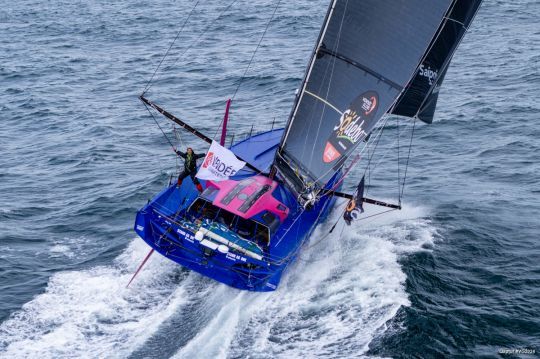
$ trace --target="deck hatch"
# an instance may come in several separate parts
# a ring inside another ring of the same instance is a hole
[[[249,186],[250,184],[254,182],[253,179],[245,179],[237,184],[221,201],[221,203],[225,205],[229,205],[234,198],[245,188]]]
[[[243,213],[246,213],[254,204],[259,199],[272,188],[272,186],[267,184],[266,184],[256,191],[249,196],[239,208],[238,210]]]

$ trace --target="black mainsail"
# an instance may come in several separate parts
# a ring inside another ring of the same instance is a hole
[[[482,0],[455,0],[446,15],[439,32],[431,44],[423,62],[418,68],[415,76],[401,95],[393,109],[392,114],[410,117],[416,117],[427,123],[432,123],[440,88],[453,55],[479,8]]]
[[[383,115],[389,111],[419,66],[451,6],[453,0],[364,0],[360,1],[346,0],[332,0],[305,76],[302,87],[297,96],[274,162],[274,169],[283,177],[290,188],[298,194],[316,194],[334,176],[347,158],[369,134]]]

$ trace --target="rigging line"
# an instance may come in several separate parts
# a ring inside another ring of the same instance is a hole
[[[326,105],[330,107],[336,111],[340,116],[343,115],[343,112],[335,106],[330,103],[330,102],[323,98],[307,90],[305,90],[304,93],[308,94],[322,102]]]
[[[374,140],[375,144],[369,157],[368,162],[362,175],[364,178],[368,170],[379,143],[386,125],[388,121],[388,117],[384,118],[384,122],[380,128],[379,132],[376,135],[376,139]],[[365,192],[367,195],[369,188],[369,187],[368,187]],[[356,189],[355,194],[356,195],[358,189]],[[367,148],[367,143],[366,146]]]
[[[315,242],[304,247],[304,251],[305,250],[309,249],[319,244],[320,243],[330,235],[337,224],[341,218],[341,216],[338,216],[338,218],[329,231],[321,238]],[[341,204],[337,206],[339,207],[343,207],[344,209],[349,202],[350,201],[345,201]]]
[[[218,15],[216,18],[215,18],[210,22],[208,24],[199,35],[196,40],[191,43],[190,44],[176,59],[173,64],[167,67],[167,70],[170,69],[175,66],[178,61],[196,44],[200,41],[203,36],[205,35],[212,25],[216,23],[224,14],[226,12],[239,0],[234,0],[230,3],[224,8],[222,10]]]
[[[401,198],[401,194],[400,185],[401,182],[400,177],[400,134],[399,127],[400,121],[399,123],[399,118],[398,116],[396,120],[397,124],[396,128],[397,134],[397,180],[398,194],[398,198]]]
[[[174,152],[174,147],[175,147],[172,142],[166,134],[163,129],[159,124],[155,117],[146,104],[147,103],[142,103],[146,106],[145,107],[158,127],[170,145]]]
[[[329,69],[330,70],[329,79],[326,90],[325,98],[329,98],[330,90],[332,84],[335,67],[337,61],[335,57],[327,66],[325,70],[325,74],[324,79],[326,79],[326,75]],[[341,19],[337,39],[334,48],[337,51],[340,45],[344,20],[348,5],[349,0],[347,0],[345,4],[345,8]],[[327,107],[323,107],[318,124],[315,138],[318,138],[320,134],[321,128]],[[311,151],[310,163],[313,162],[313,158],[315,154],[314,150]],[[308,142],[305,142],[302,158],[307,147],[305,144]],[[308,136],[306,136],[306,141],[308,141]],[[323,84],[321,84],[322,89]]]
[[[376,135],[371,137],[357,153],[361,155],[369,146],[375,142],[378,137],[382,135],[382,132],[388,121],[388,116],[382,116],[377,122],[374,126],[374,129],[370,132],[375,134],[375,131],[379,131]],[[330,168],[320,176],[315,179],[315,182],[317,182],[322,178],[326,176],[333,168]],[[357,146],[351,150],[346,156],[350,156],[357,148]],[[371,161],[371,157],[372,158],[375,151],[374,151],[371,156],[368,162],[368,166]],[[340,169],[344,166],[345,162],[339,167]],[[367,170],[367,168],[364,172],[364,176]],[[378,145],[378,139],[377,142]]]
[[[369,155],[369,151],[368,152],[369,159],[365,170],[364,171],[363,175],[364,177],[369,168],[372,159],[379,142],[380,138],[382,137],[382,133],[385,127],[388,120],[388,117],[384,117],[384,122],[381,126],[377,127],[376,131],[378,131],[375,135],[373,140],[370,142],[372,143],[376,142],[372,152],[370,156]],[[366,143],[364,147],[362,149],[358,154],[357,156],[360,156],[361,152],[362,154],[364,150],[369,150],[369,145],[369,143]],[[321,196],[330,195],[331,192],[327,192]],[[353,195],[354,196],[356,196],[358,188],[357,187]],[[344,163],[340,166],[340,170],[344,165]],[[365,193],[369,192],[366,189]],[[371,132],[375,132],[375,130]]]
[[[184,148],[186,147],[183,141],[181,134],[179,131],[177,131],[176,125],[173,121],[172,126],[173,132],[175,136],[176,140],[176,143],[179,143],[182,148]],[[176,172],[179,173],[180,173],[180,161],[179,156],[176,156],[175,162],[176,164]]]
[[[378,160],[374,165],[369,168],[369,171],[372,172],[379,166],[386,157],[391,150],[396,146],[397,140],[396,138],[393,142],[388,145],[386,150],[384,153]]]
[[[339,185],[343,182],[345,178],[349,173],[357,162],[360,160],[361,157],[358,153],[352,160],[349,165],[349,166],[345,171],[345,172],[337,182],[333,186],[331,189],[331,191],[332,191],[336,190]]]
[[[333,225],[328,233],[327,233],[321,238],[315,242],[303,248],[305,250],[312,248],[318,245],[323,242],[326,238],[328,238],[335,228],[343,216],[344,209],[341,214]],[[397,210],[398,209],[389,209],[355,220],[355,222],[359,222],[371,218],[385,214],[389,212]],[[312,262],[310,261],[316,262],[325,259],[326,257],[321,259],[315,260],[311,260],[305,259],[300,256],[298,258],[303,261],[308,262]],[[343,237],[343,232],[346,227],[344,223],[340,232],[339,238]],[[344,204],[348,204],[348,201],[345,201],[341,206]],[[334,253],[336,251],[333,251],[328,254]]]
[[[180,144],[183,148],[185,145],[181,134],[176,127],[175,123],[173,123],[173,130],[176,138],[179,143],[180,141]]]
[[[267,23],[265,28],[248,63],[247,67],[246,67],[242,76],[240,79],[231,99],[231,102],[234,101],[239,89],[249,70],[255,56],[264,38],[271,23],[274,18],[278,8],[282,0],[279,0],[277,3],[271,16]],[[219,131],[219,128],[223,125],[224,117],[220,124],[217,128],[216,132],[213,137],[214,139]]]
[[[264,38],[271,23],[274,18],[278,8],[281,2],[281,0],[279,0],[276,5],[272,14],[268,22],[267,23],[265,28],[253,53],[249,62],[245,70],[243,75],[240,80],[232,97],[232,100],[234,100],[237,93],[247,73],[256,54]]]
[[[369,168],[371,161],[377,147],[383,131],[387,121],[387,117],[386,116],[384,124],[379,128],[378,129],[379,132],[375,135],[376,140],[371,141],[374,142],[376,141],[373,151],[370,156],[365,170],[363,175],[364,177],[366,173]],[[331,231],[333,231],[339,220],[339,217],[338,219],[332,228]],[[356,195],[358,191],[358,188],[356,188],[354,193],[353,196],[357,196]],[[362,151],[367,148],[369,149],[368,144],[366,144],[362,150]],[[328,195],[331,193],[329,192],[326,193],[322,195],[325,196],[323,195]],[[342,216],[345,211],[343,211],[341,215]],[[367,195],[367,190],[365,192]],[[358,156],[360,155],[359,153]]]
[[[375,128],[371,133],[376,133],[375,136],[372,136],[373,140],[368,140],[362,148],[357,154],[361,156],[364,151],[369,148],[369,146],[375,143],[375,146],[368,161],[367,166],[369,166],[370,164],[380,139],[382,137],[382,133],[385,127],[389,117],[383,117],[377,122],[382,124]],[[331,170],[327,170],[324,174],[317,179],[317,182],[321,178],[325,176]],[[365,175],[367,171],[367,167],[364,171],[363,175]],[[340,169],[345,165],[345,161],[340,167]],[[351,151],[349,155],[350,156],[353,151]]]
[[[403,196],[404,189],[406,181],[407,173],[408,166],[412,148],[412,143],[415,131],[415,128],[417,117],[415,117],[413,122],[413,126],[409,147],[406,164],[403,182],[402,186],[401,193],[399,200],[399,205],[401,205],[401,201]]]
[[[183,31],[184,28],[191,16],[198,4],[200,0],[197,0],[197,1],[186,18],[177,34],[164,55],[160,61],[157,67],[143,90],[143,95],[147,92],[150,87],[150,85],[163,62],[168,55],[174,44],[180,35]]]
[[[394,208],[380,212],[364,217],[357,220],[356,220],[357,222],[360,221],[364,220],[377,216],[384,214],[389,212],[399,210],[397,209]]]
[[[372,161],[373,157],[375,153],[381,138],[384,130],[388,121],[388,118],[386,118],[380,130],[377,135],[374,148],[373,148],[370,156],[368,160],[367,166],[363,174],[364,177]]]

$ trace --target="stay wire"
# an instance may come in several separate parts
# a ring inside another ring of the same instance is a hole
[[[279,0],[276,5],[272,14],[266,25],[264,30],[256,46],[255,50],[254,50],[246,68],[245,69],[243,74],[239,81],[231,99],[231,103],[234,101],[237,94],[250,68],[256,54],[268,30],[271,23],[274,18],[278,8],[282,0]],[[219,130],[223,124],[224,119],[223,118],[215,133],[213,137],[215,139]]]
[[[304,251],[312,248],[317,246],[323,242],[323,241],[329,237],[332,232],[330,230],[322,237],[315,242],[304,247],[303,246]],[[317,259],[308,259],[304,258],[299,254],[298,259],[304,262],[311,263],[317,262],[321,261],[325,259],[330,255],[334,253],[339,249],[333,250],[335,251],[328,252],[326,257]],[[395,211],[397,209],[389,209],[359,219],[354,222],[359,222],[371,218],[385,214],[389,212]],[[347,227],[344,222],[340,232],[339,238],[341,239],[343,236],[344,229]],[[340,216],[337,221],[333,225],[331,230],[333,231],[341,218]]]
[[[281,0],[279,0],[276,5],[272,14],[263,32],[255,49],[245,70],[244,73],[239,82],[232,97],[232,100],[234,100],[241,85],[245,77],[259,48],[266,34],[271,23],[274,18],[278,8],[281,2]]]
[[[148,91],[154,78],[166,57],[167,57],[174,44],[180,35],[182,33],[185,26],[189,20],[200,0],[198,0],[193,7],[187,17],[184,21],[180,29],[177,33],[175,37],[164,55],[160,61],[154,72],[143,90],[143,95]]]
[[[376,135],[376,139],[375,144],[369,156],[368,162],[364,171],[363,176],[364,177],[368,171],[370,167],[372,160],[377,148],[381,138],[382,138],[383,133],[388,121],[388,118],[385,118],[380,130],[379,131]],[[369,185],[367,189],[366,188],[366,193],[367,193],[369,189]],[[355,190],[355,194],[356,196],[356,192]]]
[[[400,186],[401,182],[400,173],[400,130],[399,115],[396,120],[397,126],[396,125],[397,137],[397,182],[398,196],[398,200],[400,200],[401,196],[401,190]]]
[[[167,69],[170,69],[176,65],[176,64],[194,45],[199,43],[199,42],[208,31],[212,25],[213,25],[239,0],[234,0],[222,9],[216,18],[215,18],[210,22],[208,24],[199,35],[196,40],[190,43],[190,44],[176,59],[173,63],[173,64],[167,67]]]
[[[145,105],[144,103],[145,107],[151,116],[151,117],[158,127],[167,141],[170,145],[174,152],[174,145],[158,122],[154,115],[150,110],[146,104]]]
[[[417,118],[415,117],[413,122],[413,126],[411,134],[410,142],[408,152],[404,174],[400,198],[399,199],[399,203],[401,206],[401,203],[404,191],[405,183],[406,183],[407,173],[412,148],[412,144],[415,132],[416,122]]]

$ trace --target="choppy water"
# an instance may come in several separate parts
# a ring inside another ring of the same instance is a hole
[[[0,358],[113,357],[250,357],[261,358],[382,356],[387,357],[497,356],[500,348],[540,348],[540,142],[539,106],[540,4],[537,0],[486,1],[457,53],[440,95],[436,124],[417,126],[408,176],[403,211],[359,222],[322,240],[330,225],[321,226],[298,262],[293,265],[276,293],[242,293],[187,271],[155,255],[130,289],[124,287],[148,248],[131,232],[135,211],[165,185],[176,161],[137,97],[193,5],[191,1],[114,1],[0,2],[0,317]],[[210,25],[205,37],[181,59],[175,59],[226,4],[207,0],[199,6],[164,66],[148,96],[212,135],[227,98],[233,92],[274,4],[268,1],[239,1],[221,20]],[[256,130],[269,129],[274,118],[278,124],[285,121],[326,8],[326,0],[283,3],[240,91],[231,116],[236,137],[245,136],[253,122]],[[371,192],[389,200],[396,197],[394,154],[385,157],[371,179]],[[397,126],[393,120],[380,151],[395,144]],[[412,126],[400,121],[401,144],[406,143]],[[184,134],[182,141],[204,151],[204,145]]]

